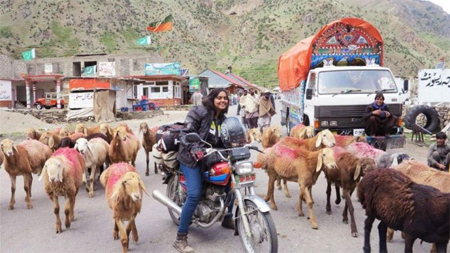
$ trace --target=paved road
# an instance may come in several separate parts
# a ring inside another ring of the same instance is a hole
[[[121,251],[120,241],[114,241],[112,236],[113,228],[112,211],[108,208],[104,195],[104,190],[98,181],[96,184],[95,197],[90,199],[84,189],[78,193],[75,209],[75,219],[70,229],[63,229],[63,234],[55,234],[55,219],[53,213],[53,205],[44,192],[43,183],[34,176],[32,194],[33,210],[26,209],[25,196],[22,177],[18,178],[15,209],[8,212],[10,193],[10,182],[7,174],[3,169],[0,173],[0,252],[117,252]],[[296,183],[289,183],[292,198],[286,198],[281,191],[276,190],[275,195],[279,210],[271,212],[278,231],[279,252],[361,252],[363,244],[363,231],[364,213],[355,196],[352,197],[359,234],[359,238],[352,238],[349,225],[341,223],[342,203],[338,206],[332,204],[333,215],[327,215],[325,211],[326,195],[326,181],[322,174],[313,188],[315,202],[314,207],[319,227],[318,231],[311,229],[309,220],[305,217],[298,217],[296,208],[300,189]],[[165,207],[151,197],[145,196],[142,209],[136,220],[140,241],[136,244],[130,243],[130,252],[176,252],[172,246],[177,228],[172,222]],[[218,225],[208,229],[190,227],[189,242],[196,252],[242,252],[239,237],[233,236],[233,232]],[[165,193],[165,188],[161,183],[161,176],[153,173],[147,177],[142,177],[149,192],[158,189]],[[266,195],[268,177],[263,171],[257,170],[257,194]],[[182,121],[184,113],[177,113],[147,120],[150,125],[162,124],[168,120]],[[402,252],[404,245],[399,233],[396,233],[393,241],[387,245],[390,252]],[[142,176],[145,172],[145,155],[141,149],[137,159],[137,169]],[[429,252],[430,244],[415,242],[414,252]],[[372,250],[378,251],[376,221],[372,234]],[[424,151],[416,148],[411,155],[423,161]],[[136,132],[141,121],[128,122]],[[273,124],[279,123],[279,114],[273,118]],[[230,114],[234,115],[237,107],[230,107]]]

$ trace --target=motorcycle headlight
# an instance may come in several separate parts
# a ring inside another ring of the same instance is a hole
[[[243,175],[247,174],[252,173],[254,169],[253,167],[253,163],[250,161],[240,161],[242,162],[238,162],[235,164],[236,172],[239,175]]]

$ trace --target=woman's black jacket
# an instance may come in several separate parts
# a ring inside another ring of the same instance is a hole
[[[196,166],[197,162],[192,156],[189,152],[193,149],[203,148],[205,144],[200,142],[190,143],[185,140],[185,134],[195,132],[204,140],[209,143],[214,147],[223,147],[220,137],[219,133],[214,134],[210,133],[211,124],[214,119],[214,110],[207,108],[203,106],[195,106],[190,109],[187,115],[184,124],[185,129],[180,135],[180,143],[177,160],[187,166],[192,168]],[[216,120],[216,126],[221,125],[226,116],[222,116],[222,117]]]

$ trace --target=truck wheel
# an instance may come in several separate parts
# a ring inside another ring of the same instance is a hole
[[[405,127],[411,130],[412,130],[412,126],[416,123],[417,117],[422,114],[425,116],[426,121],[423,125],[419,124],[420,125],[424,128],[431,132],[433,132],[437,130],[439,126],[439,122],[440,122],[438,113],[435,109],[426,105],[419,105],[414,107],[406,113],[406,115],[404,119],[405,125]]]
[[[36,109],[39,110],[41,110],[43,108],[41,103],[37,103],[36,105]]]

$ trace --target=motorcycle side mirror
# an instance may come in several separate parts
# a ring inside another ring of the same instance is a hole
[[[196,133],[188,133],[186,136],[186,140],[189,142],[194,143],[192,142],[197,142],[202,141],[201,137]]]

